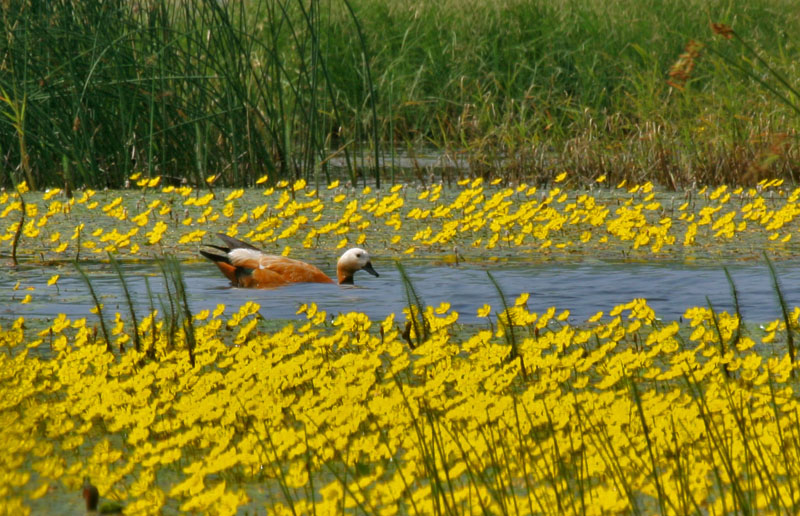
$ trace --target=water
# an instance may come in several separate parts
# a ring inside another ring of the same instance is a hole
[[[571,311],[570,321],[580,323],[601,310],[605,311],[636,298],[645,298],[658,316],[666,320],[677,320],[689,306],[705,306],[707,295],[717,310],[733,310],[730,289],[721,265],[692,266],[672,263],[639,263],[586,262],[575,264],[496,265],[490,269],[510,302],[524,291],[532,294],[528,302],[531,311],[542,312],[551,306]],[[330,315],[350,311],[361,311],[376,320],[401,311],[406,304],[405,293],[399,274],[391,262],[375,260],[375,266],[382,276],[376,278],[362,272],[356,275],[356,288],[324,284],[297,284],[270,290],[240,289],[231,287],[215,266],[207,262],[194,262],[181,264],[193,313],[225,304],[229,315],[249,300],[260,303],[262,315],[268,319],[297,318],[296,311],[301,303],[314,302]],[[71,318],[86,317],[93,305],[88,289],[71,264],[58,268],[31,266],[0,269],[0,291],[6,299],[0,300],[0,320],[21,316],[49,319],[62,312]],[[475,312],[486,302],[496,310],[502,304],[484,268],[466,265],[455,267],[410,262],[406,268],[421,298],[432,307],[446,300],[459,313],[461,322],[479,322]],[[733,263],[729,268],[740,294],[740,301],[745,319],[752,322],[764,322],[781,317],[768,269],[764,263]],[[118,278],[109,264],[84,264],[108,316],[115,311],[128,314]],[[124,264],[123,269],[133,299],[142,312],[150,307],[144,278],[149,278],[153,293],[164,294],[163,281],[156,263]],[[777,267],[784,294],[790,306],[800,305],[800,260],[781,262]],[[61,274],[57,288],[45,283],[55,273]],[[33,299],[27,305],[18,302],[29,293]],[[12,289],[19,280],[19,290]]]

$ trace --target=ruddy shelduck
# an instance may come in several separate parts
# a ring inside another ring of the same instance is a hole
[[[231,282],[232,286],[250,288],[271,288],[293,283],[309,282],[320,283],[334,283],[333,279],[311,264],[281,256],[267,254],[250,244],[223,234],[218,234],[227,247],[212,245],[207,245],[217,251],[200,250],[201,254],[215,263],[220,270]],[[340,257],[337,263],[337,275],[338,283],[344,285],[352,285],[354,274],[361,269],[377,277],[380,275],[373,268],[368,252],[359,248],[351,248]]]

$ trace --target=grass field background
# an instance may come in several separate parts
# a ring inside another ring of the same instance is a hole
[[[789,1],[667,2],[622,0],[610,2],[448,0],[441,2],[314,1],[310,2],[120,1],[59,2],[50,7],[26,0],[7,3],[2,21],[7,37],[0,41],[1,146],[4,162],[0,183],[6,187],[24,178],[30,187],[121,187],[132,172],[186,179],[195,184],[216,173],[226,185],[247,186],[267,172],[272,179],[391,179],[394,151],[418,153],[423,149],[464,157],[467,165],[457,173],[545,181],[566,169],[587,179],[606,173],[613,180],[655,181],[668,187],[718,183],[755,183],[762,178],[795,178],[797,113],[784,101],[795,102],[791,88],[797,79],[799,12]],[[780,84],[741,42],[712,35],[711,22],[730,25],[787,83]],[[679,81],[669,74],[691,40],[704,46],[689,58],[689,73]],[[786,94],[783,101],[762,85],[760,79]]]

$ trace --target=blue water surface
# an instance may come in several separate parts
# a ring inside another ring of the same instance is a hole
[[[559,310],[569,310],[572,322],[581,323],[596,313],[637,298],[644,298],[663,320],[677,320],[691,306],[707,306],[707,296],[716,309],[732,311],[733,305],[730,287],[721,264],[691,265],[679,263],[598,262],[589,263],[499,264],[489,267],[463,265],[453,266],[408,262],[406,269],[419,295],[427,304],[435,306],[446,300],[460,315],[460,322],[479,322],[475,311],[486,303],[499,310],[502,302],[486,273],[489,269],[511,303],[521,293],[530,293],[529,308],[540,313],[553,305]],[[206,262],[181,263],[191,310],[215,309],[219,303],[226,304],[226,313],[232,313],[249,300],[261,305],[261,314],[268,319],[296,318],[299,304],[313,302],[332,315],[342,312],[360,311],[377,320],[401,311],[406,304],[406,293],[393,262],[376,260],[374,264],[381,274],[379,279],[362,272],[356,275],[356,288],[324,284],[296,284],[269,290],[232,288],[215,266]],[[70,263],[55,269],[24,265],[0,270],[0,318],[26,317],[51,318],[63,313],[72,318],[88,316],[93,303],[86,285]],[[780,317],[780,311],[767,266],[763,263],[731,263],[728,268],[740,293],[740,302],[745,321],[764,322]],[[163,278],[155,262],[122,265],[130,293],[138,309],[145,310],[150,307],[146,278],[158,309],[159,299],[165,299]],[[128,313],[118,276],[107,263],[84,264],[107,314],[116,311]],[[782,290],[790,306],[800,305],[800,260],[777,263]],[[47,280],[56,272],[62,274],[56,286],[47,286]],[[19,303],[29,293],[32,300],[26,304]]]

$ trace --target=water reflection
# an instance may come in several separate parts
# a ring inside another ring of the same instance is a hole
[[[678,319],[689,306],[706,306],[706,295],[718,310],[732,310],[730,290],[721,265],[688,266],[683,264],[599,263],[574,264],[502,265],[491,270],[510,301],[523,292],[531,292],[529,307],[539,313],[551,306],[570,310],[572,322],[582,322],[600,310],[607,311],[615,305],[644,297],[660,317],[667,320]],[[382,319],[392,312],[399,313],[405,305],[405,294],[398,273],[389,261],[375,262],[382,277],[374,278],[366,274],[357,274],[355,288],[321,284],[298,284],[272,290],[231,289],[217,269],[209,263],[186,263],[182,265],[191,306],[194,312],[226,304],[228,315],[249,300],[259,303],[265,318],[294,318],[299,304],[313,301],[330,314],[349,311],[362,311],[374,319]],[[49,269],[46,275],[39,266],[0,270],[0,289],[6,300],[0,303],[0,319],[19,316],[51,318],[62,312],[72,318],[87,316],[92,303],[86,286],[69,264],[58,270]],[[497,309],[501,303],[483,268],[435,266],[411,263],[406,268],[420,296],[431,306],[447,300],[461,315],[461,322],[477,322],[476,310],[486,302]],[[739,290],[745,320],[761,322],[774,319],[780,316],[767,267],[763,264],[733,264],[729,268]],[[163,282],[157,264],[124,264],[123,269],[132,296],[141,311],[150,307],[145,277],[155,295],[164,295]],[[106,263],[85,266],[108,313],[128,311],[117,276]],[[792,307],[800,303],[800,260],[777,265],[785,297]],[[52,273],[61,273],[57,288],[46,284]],[[32,294],[32,301],[25,305],[18,303],[27,294]],[[19,280],[19,290],[12,289]]]

